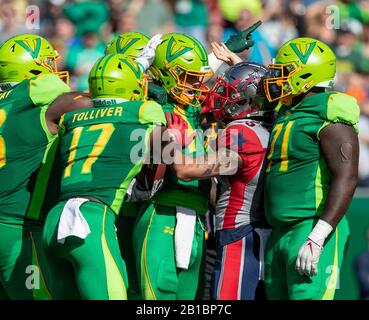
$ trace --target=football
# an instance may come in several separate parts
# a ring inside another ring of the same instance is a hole
[[[136,177],[136,179],[139,183],[140,185],[145,186],[145,188],[149,190],[152,189],[153,185],[154,185],[155,181],[163,179],[166,171],[166,167],[168,167],[164,164],[144,164],[140,172]]]

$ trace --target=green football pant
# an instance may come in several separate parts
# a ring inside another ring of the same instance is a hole
[[[201,299],[203,295],[205,282],[205,260],[204,217],[197,217],[194,234],[191,256],[188,269],[180,269],[176,267],[174,237],[174,232],[176,224],[176,208],[151,204],[142,210],[138,217],[134,231],[134,246],[139,279],[142,297],[147,300],[186,300]]]
[[[325,244],[318,263],[318,274],[314,276],[309,277],[305,275],[300,275],[295,268],[296,261],[299,250],[308,237],[314,226],[317,221],[316,219],[307,219],[293,225],[286,227],[274,227],[267,243],[265,257],[265,280],[266,292],[268,299],[321,300],[332,300],[339,285],[339,274],[343,258],[348,246],[349,234],[348,222],[345,217],[340,222],[337,227],[326,240]]]
[[[1,242],[0,243],[0,299],[29,300],[43,300],[52,299],[46,285],[48,280],[46,266],[44,259],[41,242],[42,230],[40,227],[24,225],[24,226],[10,224],[1,222],[0,227]]]
[[[110,208],[97,202],[87,201],[80,206],[80,210],[89,225],[91,232],[85,239],[72,236],[67,237],[64,244],[57,242],[57,236],[59,220],[66,201],[55,206],[49,213],[46,220],[43,235],[43,244],[51,276],[50,291],[55,299],[77,299],[100,300],[124,300],[128,297],[126,291],[128,284],[125,264],[121,256],[115,229],[115,214]]]
[[[116,222],[118,241],[123,260],[125,261],[127,269],[127,274],[129,283],[128,294],[128,300],[142,300],[142,297],[140,293],[137,270],[136,265],[134,252],[133,247],[133,231],[136,219],[136,216],[119,215]]]

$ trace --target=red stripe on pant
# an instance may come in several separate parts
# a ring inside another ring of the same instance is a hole
[[[220,287],[218,294],[218,300],[235,300],[239,299],[240,275],[244,271],[240,269],[243,268],[243,239],[232,243],[225,246],[225,253],[224,251],[222,270],[223,270]]]

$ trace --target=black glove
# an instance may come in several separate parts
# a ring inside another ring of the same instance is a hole
[[[151,82],[149,82],[148,87],[148,96],[150,99],[155,101],[161,105],[165,105],[167,103],[168,97],[168,96],[165,89],[162,87]]]
[[[252,38],[252,32],[256,30],[262,23],[260,20],[254,24],[250,27],[242,31],[240,31],[230,37],[225,44],[229,50],[235,53],[239,53],[252,47],[255,43],[253,39]]]

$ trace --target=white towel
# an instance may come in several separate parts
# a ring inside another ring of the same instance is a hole
[[[264,274],[264,255],[266,244],[267,241],[271,233],[271,229],[261,228],[254,228],[255,232],[259,235],[260,239],[259,258],[260,256],[259,269],[259,280],[263,280],[263,282],[265,277]]]
[[[80,211],[80,206],[89,199],[81,198],[70,198],[66,203],[64,207],[59,221],[58,229],[57,242],[64,244],[66,238],[70,236],[75,236],[80,238],[85,239],[91,231],[87,222]]]
[[[181,207],[176,207],[177,212],[176,215],[176,224],[174,236],[175,238],[175,247],[176,267],[184,269],[188,269],[190,261],[194,236],[196,220],[196,211],[187,208]]]

